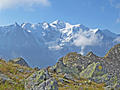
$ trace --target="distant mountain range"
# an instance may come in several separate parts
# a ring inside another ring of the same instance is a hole
[[[104,56],[111,47],[119,43],[120,43],[120,35],[118,34],[113,33],[108,30],[92,29],[89,28],[81,24],[74,25],[58,20],[55,21],[51,23],[49,23],[44,22],[44,23],[33,24],[29,23],[24,23],[21,25],[16,24],[18,23],[12,24],[14,25],[4,26],[0,27],[0,57],[7,59],[15,58],[17,57],[21,57],[25,58],[30,65],[33,66],[45,67],[49,65],[52,65],[56,63],[58,58],[65,55],[70,52],[75,52],[80,53],[84,55],[91,51],[97,55],[100,56]]]

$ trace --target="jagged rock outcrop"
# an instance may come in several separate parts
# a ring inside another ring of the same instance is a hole
[[[32,75],[27,79],[26,84],[25,86],[26,90],[58,90],[57,83],[57,81],[52,77],[51,77],[46,69],[43,69],[37,72]]]
[[[116,45],[104,56],[106,57],[99,57],[95,55],[91,52],[90,52],[85,56],[80,55],[82,54],[78,54],[75,52],[70,53],[60,59],[59,60],[54,66],[49,67],[46,69],[42,69],[31,76],[27,79],[26,87],[27,86],[31,86],[29,90],[46,90],[45,88],[50,86],[48,85],[50,84],[46,84],[46,86],[44,86],[48,79],[49,82],[49,78],[53,82],[57,84],[52,85],[56,87],[49,90],[58,90],[56,89],[63,90],[63,89],[67,90],[71,89],[72,90],[76,89],[79,90],[86,89],[91,90],[95,89],[102,90],[106,89],[107,90],[114,88],[114,89],[119,90],[120,88],[120,50],[120,45]],[[40,88],[44,88],[44,89],[40,89]]]
[[[24,66],[29,67],[29,66],[25,60],[23,58],[19,57],[20,58],[16,58],[8,61],[10,62],[21,65],[22,66]]]

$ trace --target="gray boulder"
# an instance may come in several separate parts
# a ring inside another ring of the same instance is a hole
[[[25,87],[26,90],[58,90],[57,83],[57,81],[52,77],[51,77],[46,69],[40,69],[42,70],[38,71],[32,75],[26,80]]]

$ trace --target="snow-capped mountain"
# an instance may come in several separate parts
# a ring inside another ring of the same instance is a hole
[[[96,55],[101,56],[105,55],[108,50],[113,46],[118,43],[120,43],[120,35],[113,33],[108,30],[92,29],[89,28],[81,24],[73,25],[70,24],[59,20],[57,20],[51,23],[47,23],[47,22],[35,24],[28,23],[24,23],[21,25],[19,25],[16,23],[12,25],[1,27],[0,28],[0,56],[4,58],[9,59],[18,57],[22,57],[26,59],[30,64],[32,66],[37,65],[41,67],[46,67],[44,66],[52,65],[56,63],[57,59],[70,52],[77,52],[85,55],[87,53],[90,51],[94,52]]]

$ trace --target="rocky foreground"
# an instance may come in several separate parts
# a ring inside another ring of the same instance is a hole
[[[11,60],[8,62],[6,62],[2,60],[0,61],[0,86],[1,88],[3,84],[5,87],[5,85],[7,81],[6,89],[4,87],[2,90],[46,90],[120,90],[120,48],[120,44],[119,44],[110,49],[108,53],[103,57],[99,57],[95,55],[91,52],[90,52],[85,56],[80,55],[82,54],[78,54],[75,52],[70,53],[63,57],[59,59],[57,63],[53,66],[48,67],[43,69],[34,69],[30,68],[26,62],[22,59],[20,58],[14,59],[16,60]],[[12,86],[11,89],[7,88],[8,85],[13,85],[14,87],[14,88]],[[12,65],[9,67],[5,66],[7,65]],[[20,62],[20,59],[23,64],[23,66]],[[6,65],[2,66],[1,65],[5,64]],[[15,88],[15,87],[19,87],[17,88]],[[19,60],[19,64],[18,62]]]
[[[109,90],[113,89],[118,90],[120,89],[120,51],[120,44],[115,46],[103,57],[99,57],[90,52],[85,56],[80,55],[75,52],[70,53],[60,59],[59,60],[56,64],[56,65],[43,69],[42,69],[37,72],[36,72],[28,78],[27,79],[25,85],[26,90]]]

